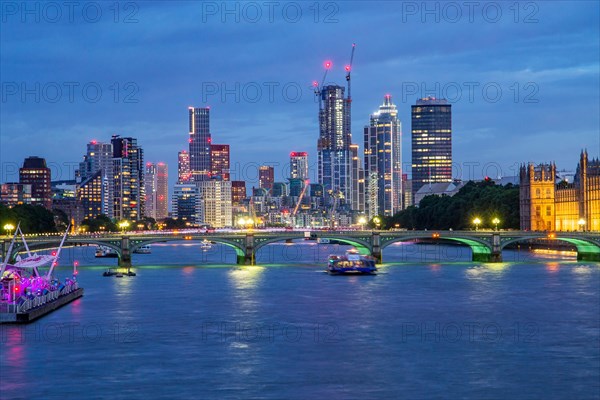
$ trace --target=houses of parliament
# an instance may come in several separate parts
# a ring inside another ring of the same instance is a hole
[[[520,226],[522,230],[545,231],[576,231],[580,230],[593,231],[600,231],[600,159],[588,160],[587,151],[582,151],[573,182],[557,179],[556,164],[523,165],[520,169]]]

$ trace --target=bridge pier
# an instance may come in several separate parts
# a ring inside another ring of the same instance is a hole
[[[7,255],[6,252],[7,254],[9,244],[4,240],[2,240],[0,251],[1,251],[0,256],[1,257],[0,262],[4,262]]]
[[[501,239],[500,235],[497,232],[492,235],[492,253],[490,257],[490,261],[488,262],[502,262],[502,254]]]
[[[118,260],[118,266],[124,268],[132,268],[131,255],[129,240],[129,237],[125,236],[121,238],[121,252],[120,256]]]
[[[237,265],[255,265],[254,242],[254,235],[251,233],[247,233],[245,240],[244,255],[238,254],[237,259]]]
[[[381,264],[382,262],[382,253],[381,240],[379,232],[372,232],[371,242],[372,242],[371,250],[371,254],[376,260],[376,264]]]
[[[580,261],[587,261],[600,262],[600,253],[586,252],[578,251],[577,254],[577,260]]]

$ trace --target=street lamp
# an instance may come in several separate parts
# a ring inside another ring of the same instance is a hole
[[[578,225],[581,231],[584,231],[584,228],[586,223],[585,219],[581,218],[578,221]],[[5,228],[6,230],[6,227]]]
[[[367,220],[364,216],[361,216],[358,220],[358,222],[361,226],[361,230],[364,230],[364,225],[366,224]]]
[[[121,228],[122,232],[124,232],[126,228],[130,225],[128,221],[124,220],[125,221],[120,222],[118,226]]]
[[[473,224],[474,223],[476,228],[475,230],[477,231],[479,226],[481,223],[481,219],[477,217],[473,220]]]
[[[7,236],[10,236],[11,231],[15,229],[14,225],[8,223],[3,226],[4,230],[7,231]]]
[[[501,221],[497,218],[495,218],[492,221],[493,224],[494,222],[495,227],[496,232],[498,229],[498,225],[500,222]]]
[[[381,219],[379,217],[375,217],[374,216],[373,221],[376,225],[377,229],[379,229],[379,226],[381,222]]]

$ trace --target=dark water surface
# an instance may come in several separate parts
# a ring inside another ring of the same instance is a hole
[[[197,245],[183,243],[153,245],[151,255],[135,255],[138,277],[106,278],[101,275],[106,265],[116,265],[116,260],[93,259],[93,248],[65,249],[63,265],[78,259],[83,266],[78,277],[86,296],[27,326],[2,326],[0,332],[0,399],[164,398],[379,399],[471,398],[476,399],[600,399],[600,268],[597,263],[579,262],[560,254],[505,253],[503,264],[470,263],[470,252],[463,247],[396,245],[386,249],[380,275],[373,277],[331,277],[322,272],[327,254],[345,251],[339,245],[267,245],[257,256],[258,267],[235,267],[235,252],[219,246],[203,254]],[[61,267],[66,276],[70,267]]]

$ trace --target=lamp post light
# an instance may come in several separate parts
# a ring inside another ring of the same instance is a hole
[[[500,222],[501,221],[497,218],[495,218],[492,220],[492,224],[493,222],[495,226],[495,230],[498,231],[498,225]]]
[[[481,223],[482,222],[480,218],[476,217],[473,221],[474,224],[476,229],[474,230],[478,231],[478,228]]]
[[[366,224],[367,220],[364,216],[361,216],[358,220],[358,222],[361,226],[361,230],[364,230],[364,225]]]
[[[585,231],[585,226],[586,222],[584,218],[580,218],[578,221],[578,224],[579,228],[582,232]]]
[[[380,223],[381,225],[381,218],[378,217],[378,216],[373,218],[373,222],[375,223],[377,229],[379,229]]]
[[[118,226],[121,228],[123,234],[129,225],[130,225],[128,221],[124,220],[125,221],[120,222]]]
[[[10,234],[15,228],[13,224],[8,223],[6,224],[5,224],[3,228],[7,232],[7,236],[10,236]]]

